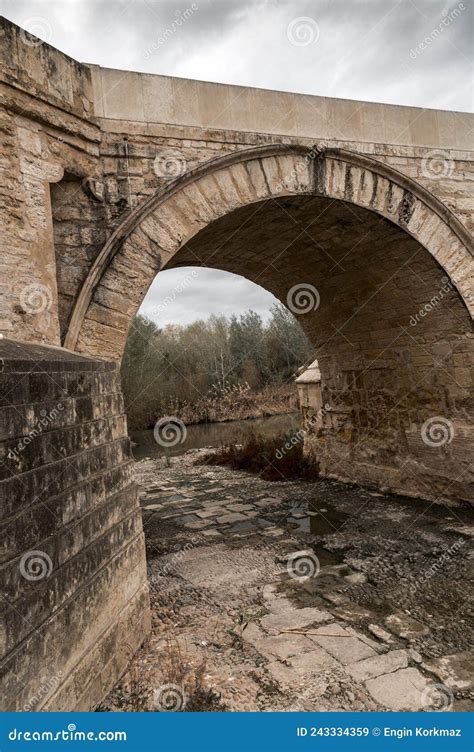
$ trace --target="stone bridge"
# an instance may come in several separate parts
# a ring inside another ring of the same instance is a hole
[[[323,405],[308,428],[306,446],[326,476],[438,501],[472,499],[472,364],[474,157],[472,115],[252,89],[108,69],[76,62],[5,20],[1,21],[1,239],[0,354],[2,358],[1,459],[5,525],[3,568],[7,599],[3,679],[9,709],[87,709],[102,699],[148,631],[148,619],[143,537],[117,368],[131,321],[158,271],[180,266],[207,266],[238,273],[268,289],[295,312],[315,347],[321,373]]]

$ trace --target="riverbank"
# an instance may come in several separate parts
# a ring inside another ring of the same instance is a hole
[[[209,423],[216,423],[254,419],[286,414],[290,414],[298,410],[298,398],[295,384],[290,382],[281,384],[270,384],[257,391],[251,389],[246,385],[240,385],[228,388],[216,395],[206,395],[192,402],[183,402],[175,406],[170,405],[166,411],[170,415],[176,416],[187,426]],[[136,410],[131,412],[130,429],[134,432],[141,430],[140,424],[136,422]],[[144,410],[146,414],[150,411]]]
[[[274,483],[223,467],[208,468],[199,463],[206,450],[199,450],[171,460],[169,468],[163,458],[146,459],[136,464],[136,478],[141,487],[152,614],[152,635],[131,663],[131,668],[100,708],[106,710],[180,710],[289,711],[473,709],[473,662],[468,653],[472,639],[472,618],[466,597],[472,575],[468,557],[468,542],[473,534],[473,510],[451,509],[323,480]]]
[[[301,427],[301,413],[285,413],[268,417],[247,419],[238,421],[226,421],[196,424],[187,426],[185,431],[181,431],[178,442],[173,446],[166,446],[156,441],[153,431],[131,432],[131,437],[134,443],[133,453],[136,459],[140,460],[148,457],[173,456],[182,455],[192,449],[198,449],[207,447],[216,448],[232,444],[242,444],[249,436],[257,434],[265,438],[271,438],[282,433],[297,434]]]

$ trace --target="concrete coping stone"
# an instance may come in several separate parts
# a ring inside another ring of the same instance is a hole
[[[117,370],[117,365],[112,362],[89,357],[58,347],[18,341],[1,338],[0,343],[0,372],[6,373],[8,372],[21,373],[61,371],[91,371],[100,372]]]

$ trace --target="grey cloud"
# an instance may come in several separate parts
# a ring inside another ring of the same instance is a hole
[[[225,0],[159,0],[81,0],[4,0],[1,6],[5,15],[20,24],[32,16],[43,15],[50,23],[53,33],[52,44],[80,59],[111,67],[128,68],[149,72],[355,99],[467,110],[472,107],[470,87],[464,82],[471,82],[473,5],[470,0],[448,4],[443,0],[390,1],[358,0],[349,3],[344,0],[293,0],[286,2],[257,2]],[[288,23],[299,17],[314,19],[320,35],[312,43],[302,47],[292,45],[287,38]],[[460,16],[445,26],[429,48],[413,60],[409,53],[435,30],[452,9],[464,7]],[[156,42],[183,12],[196,7],[193,13],[161,45]]]
[[[229,83],[353,99],[468,111],[472,110],[472,71],[473,3],[469,0],[448,3],[444,0],[351,0],[294,0],[288,1],[212,0],[143,0],[5,0],[0,5],[2,14],[21,25],[33,17],[45,17],[52,30],[51,43],[77,59],[106,66]],[[185,323],[213,312],[229,314],[253,307],[264,315],[273,300],[272,296],[242,278],[212,270],[200,269],[198,278],[163,309],[155,310],[172,292],[184,270],[173,270],[160,274],[151,288],[142,308],[162,324],[174,321]],[[288,40],[288,24],[300,17],[312,19],[317,31],[312,42],[305,46],[296,46]],[[157,43],[183,12],[196,6],[196,10],[162,43]],[[443,20],[456,7],[465,9],[437,33]],[[432,41],[416,55],[411,54],[427,38]]]
[[[140,311],[161,326],[171,323],[186,324],[198,319],[204,319],[213,314],[229,316],[242,313],[249,309],[253,309],[265,319],[268,315],[270,306],[277,302],[276,298],[264,289],[240,276],[219,270],[200,267],[185,267],[164,271],[157,275],[141,307]]]

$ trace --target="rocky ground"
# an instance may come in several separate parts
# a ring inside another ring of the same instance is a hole
[[[163,459],[143,460],[136,465],[137,481],[141,485],[152,610],[152,634],[99,710],[231,710],[235,711],[442,710],[468,710],[474,707],[472,639],[472,559],[473,511],[386,495],[330,481],[276,483],[224,468],[199,464],[203,452],[197,449],[173,460],[169,468]]]

